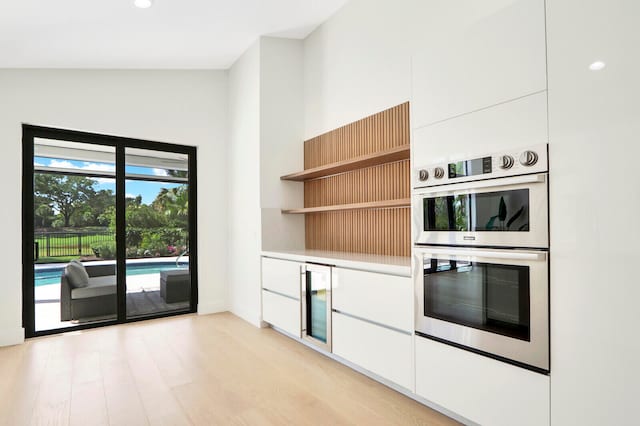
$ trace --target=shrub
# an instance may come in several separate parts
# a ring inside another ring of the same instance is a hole
[[[104,259],[116,259],[116,243],[112,241],[113,242],[104,242],[95,244],[91,247],[97,257]]]

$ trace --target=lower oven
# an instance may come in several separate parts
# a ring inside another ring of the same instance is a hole
[[[414,270],[416,298],[415,325],[417,334],[545,373],[549,371],[549,303],[548,252],[544,250],[488,249],[434,246],[414,247]]]

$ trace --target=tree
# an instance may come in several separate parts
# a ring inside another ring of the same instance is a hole
[[[101,189],[94,194],[87,202],[85,207],[82,212],[82,224],[86,226],[103,226],[108,225],[108,221],[103,216],[108,207],[115,206],[115,195],[111,189]],[[78,218],[74,217],[74,222]]]
[[[44,228],[50,225],[54,218],[54,211],[48,203],[42,202],[37,201],[39,200],[35,200],[34,204],[35,208],[34,212],[34,216],[36,227]]]
[[[175,226],[179,226],[186,227],[188,219],[188,185],[180,185],[180,186],[168,189],[169,188],[162,188],[152,203],[155,210],[164,214],[171,223]]]
[[[36,197],[42,197],[48,199],[52,208],[62,216],[65,228],[69,226],[72,215],[78,210],[82,208],[86,205],[87,201],[94,197],[96,193],[94,189],[95,181],[89,178],[80,176],[70,176],[40,173],[34,174],[34,193]]]

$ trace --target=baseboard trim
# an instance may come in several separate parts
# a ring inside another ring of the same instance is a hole
[[[25,332],[23,327],[17,327],[19,328],[4,329],[0,330],[0,347],[5,346],[9,346],[16,345],[24,343],[25,337]]]
[[[226,304],[222,301],[216,301],[218,302],[206,303],[198,303],[197,312],[198,315],[205,315],[224,312],[228,311]]]

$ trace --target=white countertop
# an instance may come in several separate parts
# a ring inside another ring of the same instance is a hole
[[[350,253],[334,251],[310,250],[282,250],[280,251],[262,251],[262,256],[279,259],[303,262],[309,262],[325,264],[352,269],[410,277],[411,275],[411,257],[390,256],[356,253]]]

